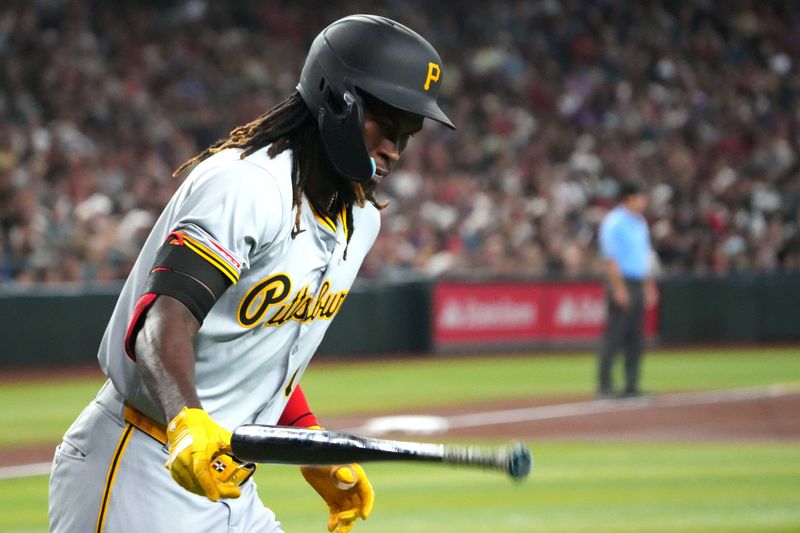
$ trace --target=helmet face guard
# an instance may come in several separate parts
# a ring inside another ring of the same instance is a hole
[[[297,89],[318,122],[324,147],[334,168],[340,175],[358,182],[366,182],[374,175],[374,167],[365,144],[363,131],[364,111],[359,93],[365,93],[394,108],[432,119],[454,129],[453,124],[438,106],[437,99],[442,76],[441,58],[426,40],[405,26],[385,18],[371,15],[354,15],[335,22],[322,31],[313,42],[301,74]]]

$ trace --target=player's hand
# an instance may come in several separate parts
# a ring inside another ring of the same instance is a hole
[[[165,465],[177,483],[191,492],[208,498],[213,501],[217,501],[221,498],[238,498],[241,492],[234,479],[229,479],[223,476],[215,475],[213,468],[218,464],[220,468],[231,463],[229,459],[231,432],[214,422],[204,410],[184,407],[168,425],[167,430],[169,449],[169,458]]]
[[[350,531],[358,517],[366,520],[371,513],[374,501],[374,491],[362,467],[356,464],[330,466],[301,466],[301,472],[305,479],[320,495],[325,501],[329,508],[329,518],[327,526],[329,532],[346,533]]]

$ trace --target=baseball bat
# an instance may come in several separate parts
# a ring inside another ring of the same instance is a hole
[[[498,448],[413,442],[381,439],[334,431],[323,431],[290,427],[263,425],[242,425],[233,432],[231,445],[234,456],[239,460],[248,462],[305,465],[319,465],[385,461],[406,461],[433,462],[451,465],[480,467],[486,469],[503,471],[516,480],[525,479],[532,468],[532,457],[527,447],[517,441]]]

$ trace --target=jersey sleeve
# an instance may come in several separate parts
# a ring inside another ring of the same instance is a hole
[[[260,168],[245,161],[237,161],[219,170],[211,170],[197,179],[178,208],[171,231],[181,236],[188,247],[223,273],[233,284],[237,282],[242,271],[249,268],[251,255],[256,249],[269,245],[277,237],[285,215],[282,195],[272,175]]]
[[[264,169],[246,161],[229,159],[221,164],[202,164],[195,169],[185,184],[186,192],[169,214],[170,233],[156,255],[142,293],[136,303],[127,328],[124,344],[127,355],[135,361],[135,340],[149,308],[160,294],[168,295],[181,301],[201,324],[207,314],[228,287],[237,283],[242,272],[250,267],[250,256],[254,250],[267,246],[274,241],[285,221],[283,198],[274,177]]]
[[[613,218],[607,217],[600,226],[599,235],[599,244],[601,256],[605,259],[615,259],[619,256],[618,249],[618,240],[615,234],[618,226]]]

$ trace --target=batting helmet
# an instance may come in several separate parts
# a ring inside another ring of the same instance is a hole
[[[392,107],[438,121],[453,129],[453,124],[440,108],[437,99],[442,78],[442,61],[436,50],[422,37],[409,28],[387,18],[371,15],[354,15],[339,20],[326,27],[313,41],[301,74],[297,88],[304,101],[317,120],[326,151],[335,169],[339,174],[359,182],[365,182],[372,177],[375,170],[363,138],[363,106],[358,92],[365,93]]]

